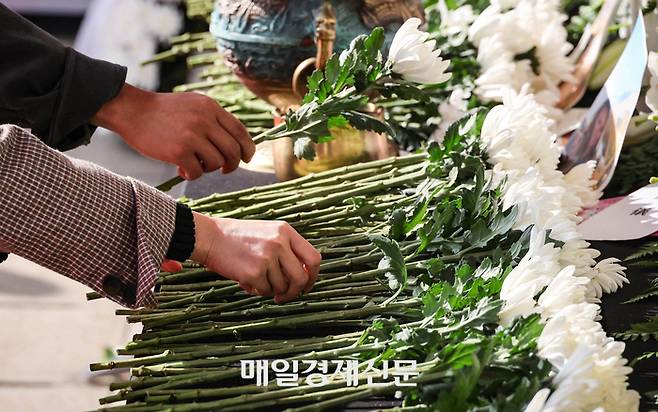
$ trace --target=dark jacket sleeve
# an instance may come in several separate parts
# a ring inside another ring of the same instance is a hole
[[[95,127],[88,122],[105,103],[116,96],[125,82],[127,69],[121,66],[90,58],[62,44],[56,39],[27,20],[0,4],[0,123],[13,123],[29,129],[47,145],[60,150],[67,150],[88,143]]]

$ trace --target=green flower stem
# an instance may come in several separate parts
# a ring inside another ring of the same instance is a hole
[[[165,291],[200,291],[207,290],[211,288],[218,288],[230,286],[235,285],[235,281],[229,280],[217,280],[215,281],[201,282],[197,283],[175,284],[166,284],[161,286],[160,290],[164,292]]]
[[[170,60],[176,57],[186,55],[195,52],[204,52],[216,50],[216,42],[212,37],[208,37],[183,43],[174,44],[171,49],[162,52],[155,55],[151,58],[143,62],[142,65],[146,65],[158,62]]]
[[[291,340],[269,339],[253,339],[251,340],[242,340],[238,342],[216,343],[204,343],[194,344],[190,343],[177,345],[178,344],[172,344],[167,346],[167,350],[174,354],[203,351],[208,350],[217,350],[221,351],[226,350],[230,351],[237,346],[255,346],[271,344],[285,344]],[[121,349],[117,350],[118,354],[123,355],[146,356],[150,356],[158,354],[162,354],[163,350],[159,348],[148,348],[144,349],[136,350]],[[351,336],[351,334],[347,334],[345,335],[338,335],[342,337]],[[324,339],[322,338],[309,338],[312,339]]]
[[[323,198],[304,201],[264,213],[251,215],[252,219],[267,218],[274,218],[304,211],[314,210],[336,204],[352,197],[366,195],[393,189],[415,182],[424,177],[425,173],[421,171],[406,176],[402,176],[369,184],[365,186],[330,194]],[[261,211],[266,208],[258,207],[261,205],[255,205],[252,211]],[[218,214],[223,217],[234,217],[232,213]]]
[[[212,383],[221,382],[227,379],[235,378],[240,376],[240,369],[230,369],[228,370],[222,370],[214,372],[203,372],[189,373],[177,376],[170,376],[159,378],[142,378],[130,383],[129,389],[121,389],[118,393],[98,400],[102,404],[106,404],[126,400],[130,401],[142,399],[148,392],[149,388],[161,390],[166,389],[174,389],[206,384]]]
[[[245,331],[254,331],[277,328],[288,328],[312,324],[317,322],[342,319],[361,318],[377,314],[388,313],[393,313],[400,309],[412,307],[420,302],[415,299],[392,303],[385,307],[375,306],[324,313],[324,312],[300,316],[296,315],[276,318],[269,318],[247,323],[240,323],[233,327],[212,327],[205,331],[185,333],[176,336],[139,341],[128,344],[127,348],[139,348],[153,346],[159,346],[163,344],[183,342],[210,337],[231,335]],[[171,323],[173,318],[179,321],[177,316],[170,316],[150,325],[144,322],[150,327]],[[195,317],[200,312],[207,314],[205,310],[192,313],[180,315],[185,320],[190,316]],[[361,288],[350,288],[354,290]]]
[[[226,309],[242,307],[255,302],[260,303],[267,301],[271,301],[271,298],[257,296],[253,296],[233,302],[217,305],[209,308],[196,310],[192,307],[180,311],[176,313],[168,313],[157,317],[157,323],[153,324],[149,324],[149,327],[163,326],[167,324],[195,318],[201,316],[224,312]],[[382,286],[367,286],[365,287],[352,287],[337,289],[314,291],[301,296],[297,301],[320,300],[335,297],[345,298],[350,296],[361,295],[369,293],[379,292],[387,289]],[[143,322],[149,322],[148,318],[144,317]],[[167,322],[159,323],[161,321],[166,321]],[[334,283],[340,283],[338,280]]]
[[[356,179],[363,177],[362,171],[369,175],[377,174],[381,168],[396,166],[400,166],[422,162],[427,158],[427,154],[416,154],[403,157],[393,157],[376,161],[355,164],[317,173],[313,173],[297,179],[265,186],[258,186],[230,193],[222,194],[214,194],[191,202],[190,206],[194,208],[199,206],[224,200],[244,197],[256,195],[263,193],[276,193],[293,188],[302,187],[310,187],[336,184],[345,180]]]
[[[315,188],[287,193],[279,193],[278,197],[266,202],[259,202],[250,206],[242,207],[223,212],[218,213],[219,216],[230,218],[234,218],[252,216],[267,211],[275,211],[277,207],[289,205],[292,203],[299,203],[315,201],[348,189],[354,190],[353,188],[358,186],[359,180],[355,181],[344,181],[334,185]],[[382,175],[380,181],[387,181],[386,177],[393,179],[401,176],[396,173],[396,169],[392,169],[391,171]],[[338,204],[345,199],[339,198],[334,198]],[[328,202],[329,207],[334,205]],[[208,206],[203,210],[208,211]],[[418,170],[416,167],[411,170]],[[372,186],[372,182],[367,186]]]
[[[282,346],[272,349],[262,349],[221,357],[216,357],[200,359],[178,361],[169,363],[164,363],[155,367],[168,367],[190,369],[223,366],[228,366],[242,360],[258,359],[282,358],[286,355],[290,355],[300,353],[305,353],[294,357],[304,359],[310,355],[305,352],[310,352],[314,359],[323,359],[324,354],[329,352],[333,355],[341,357],[343,353],[352,354],[367,351],[381,349],[382,345],[381,343],[370,345],[352,346],[358,338],[342,339],[310,344],[304,345],[292,345]],[[290,356],[285,356],[286,360]]]
[[[153,309],[141,309],[135,310],[123,309],[119,309],[115,311],[117,315],[128,316],[147,316],[145,317],[161,314],[179,312],[182,310],[178,308],[169,308],[165,309],[159,308]],[[323,278],[328,279],[348,274],[353,272],[339,272],[323,275]],[[262,307],[261,303],[254,303],[252,304],[246,304],[242,307],[245,309],[257,309]],[[212,307],[216,305],[216,303],[195,303],[194,306],[200,308]],[[290,307],[286,305],[297,305],[301,303],[295,300],[295,302],[279,305],[268,305],[274,307]],[[336,299],[328,299],[323,302],[327,303],[345,302],[346,300],[342,298]],[[134,318],[131,320],[135,320],[138,318]],[[319,289],[315,288],[316,292]],[[351,299],[347,299],[348,302]]]
[[[213,273],[204,268],[193,268],[190,270],[185,270],[181,272],[177,273],[167,274],[160,274],[159,280],[161,284],[186,283],[192,282],[196,282],[202,279],[207,279],[209,274],[210,276]]]
[[[222,59],[221,53],[215,52],[209,52],[211,53],[206,53],[189,56],[187,59],[187,64],[188,68],[192,68],[208,64],[213,64],[217,61]]]
[[[332,380],[327,385],[319,386],[301,385],[303,386],[260,391],[253,385],[232,388],[168,391],[154,390],[152,397],[147,397],[147,401],[152,403],[171,401],[161,396],[171,396],[170,400],[185,401],[195,401],[211,398],[225,398],[220,400],[208,402],[189,403],[183,406],[171,405],[173,411],[186,412],[219,410],[226,411],[247,411],[259,408],[276,408],[288,404],[301,404],[320,405],[320,409],[316,409],[310,405],[307,410],[324,410],[332,407],[346,404],[353,400],[365,399],[374,395],[391,394],[399,389],[394,382],[382,382],[382,375],[376,373],[362,374],[357,377],[360,386],[354,387],[347,387],[344,380]],[[419,367],[420,376],[408,380],[420,384],[428,382],[435,382],[446,376],[445,372],[426,371],[427,368]],[[380,384],[376,387],[362,387],[368,377]],[[230,397],[234,392],[241,395]],[[245,392],[235,392],[241,388]]]
[[[212,315],[197,316],[190,319],[185,319],[188,321],[200,322],[211,321],[215,324],[232,319],[240,319],[260,317],[269,317],[281,314],[293,313],[302,311],[306,313],[319,312],[348,309],[362,307],[370,302],[379,302],[379,299],[372,299],[366,296],[362,297],[335,300],[331,301],[305,301],[282,305],[262,305],[252,309],[247,309],[236,311],[228,311]],[[139,320],[152,327],[162,328],[171,324],[168,323],[152,326],[155,321],[166,319],[170,319],[173,314],[165,312],[162,316],[136,317],[129,319],[131,323]],[[380,285],[376,282],[362,285],[356,284],[351,284],[345,285],[345,288],[350,287],[374,287]],[[173,324],[174,328],[189,327],[194,326],[186,324],[184,325]]]
[[[174,389],[217,382],[240,375],[240,369],[236,368],[234,371],[228,370],[224,370],[216,372],[208,372],[197,374],[182,375],[179,379],[172,377],[169,382],[163,384],[148,386],[151,389],[129,390],[124,390],[111,397],[103,398],[107,400],[112,397],[112,403],[122,399],[131,400],[142,400],[151,390]],[[344,348],[313,352],[289,358],[289,360],[320,359],[339,359],[347,355],[360,353],[365,351],[380,350],[385,347],[386,343],[376,343],[358,346],[351,346]],[[119,400],[114,397],[121,397]]]
[[[185,368],[228,366],[232,363],[244,359],[262,359],[275,356],[286,355],[308,351],[334,349],[350,345],[358,340],[358,335],[345,338],[323,339],[304,343],[286,342],[282,344],[272,344],[255,347],[236,347],[233,352],[219,351],[209,351],[197,352],[175,355],[168,351],[160,355],[105,363],[97,363],[89,366],[92,371],[131,367],[155,365],[166,367]],[[210,357],[213,359],[204,359]]]

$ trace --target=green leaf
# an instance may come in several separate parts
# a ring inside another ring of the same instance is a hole
[[[326,135],[328,136],[322,136],[318,138],[317,139],[317,144],[327,143],[336,139],[331,135]]]
[[[397,132],[391,128],[390,124],[382,121],[370,115],[361,112],[351,111],[343,114],[345,117],[353,127],[359,130],[372,131],[385,134],[393,135]]]
[[[308,93],[307,96],[313,96],[318,91],[320,84],[324,78],[323,71],[317,70],[312,73],[312,75],[308,77],[307,82]]]
[[[380,262],[380,269],[384,269],[394,276],[400,286],[397,292],[389,299],[382,304],[385,305],[394,300],[403,291],[406,286],[408,277],[405,261],[399,246],[396,241],[381,235],[369,235],[368,238],[375,246],[381,250],[385,257]]]
[[[342,115],[337,115],[330,117],[327,122],[327,125],[328,129],[337,128],[342,128],[349,127],[350,125],[349,121]]]
[[[630,255],[631,256],[626,257],[625,261],[630,261],[642,259],[651,256],[658,254],[658,242],[651,242],[644,245],[635,253]]]
[[[380,54],[385,41],[385,32],[384,28],[380,27],[376,27],[367,37],[364,41],[365,51],[367,54],[368,62],[371,63],[376,62]]]
[[[396,240],[402,240],[405,235],[404,227],[406,219],[406,213],[401,209],[395,209],[391,214],[389,218],[389,238]]]
[[[384,96],[389,98],[394,96],[400,99],[407,100],[411,100],[426,103],[430,102],[430,96],[415,84],[407,82],[396,83],[388,82],[379,87],[380,93]]]
[[[329,84],[333,86],[337,79],[340,72],[340,68],[339,55],[334,53],[331,58],[327,62],[324,72],[324,77]]]

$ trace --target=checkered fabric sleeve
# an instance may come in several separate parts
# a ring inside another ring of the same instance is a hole
[[[154,306],[156,302],[152,292],[158,273],[174,231],[176,211],[176,200],[139,181],[120,176],[91,163],[71,158],[50,148],[24,129],[11,125],[0,125],[0,250],[16,254],[84,284],[112,300],[129,307]]]

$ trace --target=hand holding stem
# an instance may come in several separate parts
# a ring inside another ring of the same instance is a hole
[[[275,302],[282,303],[295,299],[302,292],[309,292],[317,279],[321,258],[321,254],[286,222],[243,220],[213,218],[194,212],[194,219],[197,233],[195,248],[191,258],[211,270],[237,282],[247,293],[265,296],[274,296]]]

